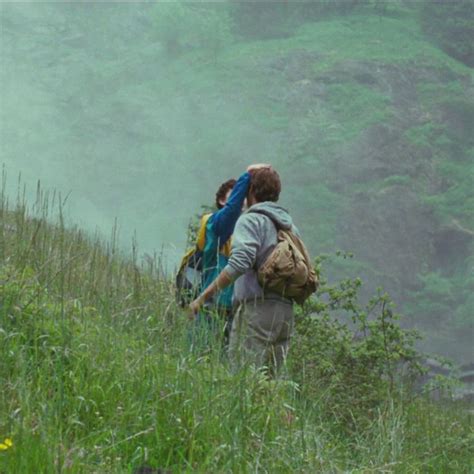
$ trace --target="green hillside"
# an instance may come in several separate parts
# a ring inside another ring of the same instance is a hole
[[[434,403],[423,393],[412,392],[408,378],[394,370],[403,361],[406,375],[419,373],[412,334],[401,330],[386,295],[374,298],[367,310],[377,317],[369,324],[357,300],[358,281],[343,281],[334,286],[323,283],[315,301],[299,311],[293,347],[281,377],[272,380],[250,368],[231,374],[221,351],[221,339],[211,336],[209,349],[190,348],[190,323],[185,312],[176,306],[173,285],[163,273],[159,260],[138,261],[135,247],[127,258],[117,248],[115,231],[108,243],[86,235],[81,229],[64,227],[61,197],[43,195],[39,189],[36,205],[29,211],[20,198],[18,207],[9,210],[2,196],[0,212],[0,473],[113,473],[152,472],[269,472],[274,473],[311,472],[470,472],[473,446],[472,416],[468,406],[458,403]],[[365,337],[356,339],[342,326],[332,321],[331,316],[342,309],[364,329]]]
[[[236,1],[211,4],[168,3],[127,5],[87,4],[1,4],[1,159],[11,175],[21,171],[28,183],[40,178],[48,185],[73,194],[72,213],[93,228],[96,224],[108,232],[116,215],[126,237],[137,228],[140,242],[149,252],[163,245],[175,248],[168,255],[175,264],[184,246],[185,230],[190,217],[211,200],[217,184],[231,175],[237,175],[250,162],[270,161],[281,173],[284,185],[282,203],[290,209],[314,255],[341,249],[355,253],[350,263],[329,267],[330,279],[361,275],[367,283],[363,292],[367,298],[378,285],[388,289],[411,323],[429,332],[430,350],[469,361],[472,326],[474,197],[472,48],[468,39],[472,30],[472,1],[462,1],[451,7],[423,2],[354,2],[245,5]]]

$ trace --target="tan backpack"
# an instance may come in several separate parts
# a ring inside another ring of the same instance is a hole
[[[270,291],[292,300],[299,304],[303,304],[306,299],[317,290],[319,282],[308,252],[302,240],[292,230],[279,229],[272,219],[277,229],[277,244],[265,261],[258,270],[257,274],[259,283],[265,291]]]

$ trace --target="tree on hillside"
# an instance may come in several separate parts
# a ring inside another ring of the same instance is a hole
[[[182,2],[173,2],[171,3],[160,3],[156,5],[152,13],[157,34],[163,45],[168,56],[175,57],[187,50],[200,49],[206,50],[215,59],[223,46],[231,40],[230,25],[230,20],[227,10],[216,5],[191,4]]]
[[[423,4],[421,18],[423,30],[445,52],[458,60],[471,67],[474,67],[474,44],[472,40],[474,37],[474,0],[459,0],[454,2],[438,0],[436,1],[428,1]]]

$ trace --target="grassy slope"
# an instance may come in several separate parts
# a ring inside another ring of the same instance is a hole
[[[170,469],[174,472],[431,472],[470,472],[471,420],[465,413],[441,408],[420,400],[403,403],[394,399],[384,405],[366,422],[349,427],[340,422],[338,413],[327,412],[323,394],[307,399],[301,396],[298,387],[286,377],[272,382],[249,370],[230,375],[216,340],[210,353],[190,353],[187,316],[175,306],[172,285],[161,276],[157,262],[145,262],[141,268],[118,254],[113,243],[106,244],[86,238],[80,231],[46,223],[46,212],[37,212],[34,220],[22,209],[9,213],[2,205],[0,219],[0,381],[0,437],[11,437],[14,446],[0,453],[0,472],[16,473],[59,472],[129,472],[143,464]],[[38,208],[47,210],[44,200]]]
[[[113,245],[91,241],[77,232],[70,232],[25,218],[21,211],[1,219],[0,314],[0,437],[12,436],[14,447],[0,454],[0,472],[126,472],[143,463],[170,468],[177,472],[321,472],[471,472],[472,420],[464,413],[448,412],[421,401],[406,405],[389,404],[366,426],[348,433],[338,422],[337,413],[328,413],[317,399],[303,400],[292,382],[269,383],[253,373],[230,375],[216,352],[201,358],[188,352],[186,316],[175,306],[171,284],[162,278],[159,265],[149,261],[139,273],[135,263],[122,259]],[[283,93],[306,85],[300,80],[332,74],[339,63],[354,59],[397,64],[437,64],[455,73],[450,89],[438,83],[419,85],[429,114],[435,97],[465,97],[458,75],[466,76],[467,70],[423,40],[415,23],[405,18],[350,17],[301,28],[293,39],[238,44],[222,51],[216,64],[198,51],[177,59],[158,83],[152,66],[146,75],[142,65],[156,56],[155,44],[135,50],[126,48],[118,58],[106,60],[108,67],[90,65],[90,73],[97,81],[97,92],[75,90],[71,100],[82,98],[73,125],[90,134],[91,148],[99,146],[105,161],[93,169],[106,174],[111,151],[103,142],[103,136],[120,132],[121,122],[110,123],[110,102],[114,102],[114,117],[134,125],[133,132],[143,145],[133,151],[147,158],[130,168],[140,181],[143,173],[153,175],[153,160],[176,155],[170,174],[191,168],[197,173],[215,163],[216,152],[224,167],[249,150],[277,164],[294,190],[285,197],[293,205],[306,202],[304,211],[315,217],[304,229],[318,252],[338,232],[333,210],[348,208],[353,191],[346,197],[331,187],[332,176],[317,165],[335,157],[334,144],[354,139],[364,127],[393,116],[394,109],[384,94],[362,85],[328,84],[329,98],[324,107],[298,113],[293,102],[282,101]],[[291,80],[264,66],[279,56],[284,58],[303,48],[318,53],[306,76]],[[449,218],[468,194],[462,185],[450,190],[451,196],[433,196],[443,203],[435,208],[442,219]],[[185,98],[206,97],[203,104],[196,99],[193,106],[202,120],[183,123],[174,97],[185,92]],[[431,143],[433,128],[427,127],[406,132],[411,140]],[[83,74],[84,62],[72,55],[57,67]],[[67,131],[71,154],[80,153],[86,163],[89,156]],[[464,183],[469,177],[463,162],[450,179]],[[317,146],[307,143],[315,124],[325,132],[317,136]],[[120,185],[112,175],[110,189],[101,190],[105,199],[113,200],[111,189]],[[241,137],[254,137],[255,143],[243,148]],[[425,195],[426,183],[415,180],[414,187]],[[172,130],[175,121],[183,124],[183,136]],[[372,185],[383,189],[394,183],[380,180]],[[469,214],[460,210],[461,223],[468,226]],[[146,136],[159,135],[159,143],[146,142]],[[357,261],[355,272],[372,265]],[[437,154],[440,167],[450,161]],[[292,142],[281,138],[290,130]],[[326,224],[313,231],[314,221]],[[413,177],[391,177],[412,182]],[[124,63],[132,73],[123,75]],[[268,137],[263,145],[257,136]],[[176,140],[184,145],[176,150]]]

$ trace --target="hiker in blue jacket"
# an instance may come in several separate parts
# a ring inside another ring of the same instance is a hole
[[[236,370],[247,364],[252,364],[258,368],[265,367],[269,375],[275,375],[286,359],[294,323],[293,299],[284,294],[265,289],[259,280],[258,271],[266,261],[278,244],[279,230],[284,230],[298,236],[300,234],[287,211],[277,204],[281,189],[281,182],[278,173],[272,168],[258,170],[252,174],[248,195],[248,210],[241,215],[236,223],[232,246],[232,252],[227,265],[216,278],[189,306],[190,312],[198,313],[203,305],[217,293],[222,293],[230,286],[235,286],[233,297],[236,309],[229,342],[229,357],[232,368]],[[275,278],[279,278],[276,271]]]
[[[230,257],[231,243],[231,237],[236,223],[242,211],[250,184],[252,171],[270,166],[265,164],[256,164],[248,167],[246,172],[241,175],[237,181],[232,179],[227,181],[220,186],[216,194],[216,206],[218,210],[210,215],[204,216],[202,222],[205,227],[205,241],[202,258],[202,290],[206,289],[226,266]],[[207,344],[209,329],[214,329],[219,324],[216,317],[224,318],[224,344],[227,345],[232,321],[232,301],[233,285],[229,285],[226,289],[210,298],[196,315],[196,327],[193,336],[193,343],[197,336],[203,339],[202,343]]]

